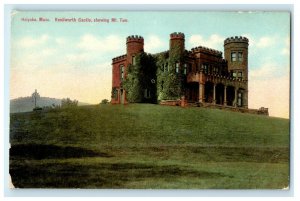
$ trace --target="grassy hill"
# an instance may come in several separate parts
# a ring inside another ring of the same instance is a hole
[[[289,186],[289,120],[264,116],[246,114],[213,109],[172,107],[147,104],[132,104],[128,105],[113,105],[85,106],[47,111],[11,114],[10,137],[12,147],[10,151],[10,173],[15,187],[100,188],[227,188],[283,188]]]

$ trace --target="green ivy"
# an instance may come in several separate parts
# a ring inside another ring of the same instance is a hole
[[[182,65],[185,61],[185,52],[182,52],[182,49],[177,44],[170,49],[170,51],[161,53],[156,55],[157,59],[157,85],[158,101],[165,100],[174,100],[178,99],[183,95],[185,91],[184,92],[186,82],[184,81],[186,80],[185,75],[183,75],[182,69],[177,73],[176,70],[176,63],[180,63],[182,68]],[[167,68],[165,67],[168,66]]]
[[[143,53],[136,55],[135,60],[136,60],[135,65],[129,65],[127,69],[127,76],[122,84],[127,94],[126,93],[128,102],[133,102],[137,103],[146,102],[156,103],[157,101],[166,100],[174,100],[178,99],[185,93],[186,77],[182,71],[182,66],[185,62],[186,52],[182,52],[182,50],[179,45],[175,45],[168,51],[164,52],[153,55],[149,54]],[[150,98],[144,97],[145,89],[150,90]],[[179,72],[176,72],[176,62],[181,64]]]
[[[156,64],[155,59],[151,54],[141,53],[137,55],[136,54],[135,61],[136,59],[135,65],[129,65],[127,69],[127,76],[123,83],[123,86],[126,91],[127,95],[127,100],[130,102],[134,102],[138,103],[145,102],[150,102],[154,103],[157,101],[156,88]],[[145,97],[144,94],[145,90],[149,90],[150,92],[150,97]]]

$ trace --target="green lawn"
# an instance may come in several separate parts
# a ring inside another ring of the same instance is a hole
[[[289,120],[213,109],[193,108],[185,108],[145,104],[131,104],[129,105],[114,105],[84,106],[76,108],[27,113],[11,114],[10,125],[10,140],[12,147],[10,154],[10,173],[15,187],[28,188],[50,187],[58,188],[161,188],[202,189],[206,188],[223,189],[274,188],[279,189],[289,186]]]

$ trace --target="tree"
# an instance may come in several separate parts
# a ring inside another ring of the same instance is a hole
[[[61,101],[61,106],[62,108],[67,107],[74,107],[78,106],[78,101],[76,100],[72,100],[69,98],[63,98]]]
[[[107,99],[103,99],[100,104],[108,104],[109,102],[109,100]]]

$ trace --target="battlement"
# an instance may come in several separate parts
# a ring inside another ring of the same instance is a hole
[[[242,43],[247,43],[247,45],[249,41],[248,38],[240,36],[236,36],[234,37],[229,37],[224,40],[224,45],[228,44],[229,43],[237,42]]]
[[[126,40],[127,44],[129,42],[136,42],[143,43],[144,42],[144,38],[142,36],[134,35],[130,35],[132,36],[128,36]]]
[[[123,60],[127,58],[127,57],[126,53],[125,55],[123,55],[116,57],[112,59],[113,63]]]
[[[201,46],[197,46],[199,47],[192,48],[191,50],[193,53],[202,52],[208,53],[214,55],[218,56],[222,56],[222,52],[220,51],[205,47]]]
[[[179,32],[174,32],[170,34],[170,38],[171,40],[174,39],[185,39],[185,35],[183,33]]]

